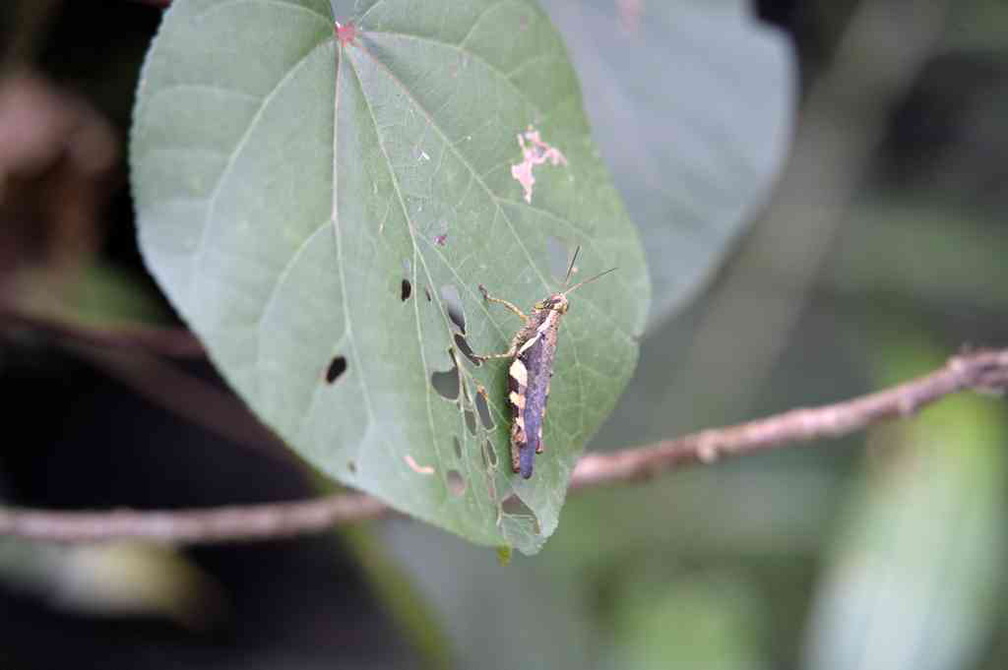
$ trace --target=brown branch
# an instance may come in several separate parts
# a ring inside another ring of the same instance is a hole
[[[887,419],[910,415],[925,406],[960,391],[1002,392],[1008,389],[1008,349],[972,351],[953,357],[945,366],[927,375],[877,393],[826,406],[798,409],[736,426],[714,429],[640,448],[586,455],[579,461],[572,476],[571,489],[637,481],[692,464],[710,463],[726,455],[743,455],[795,443],[846,435]],[[134,538],[175,543],[197,543],[275,538],[320,531],[333,525],[373,519],[391,512],[385,504],[365,494],[338,494],[313,500],[195,510],[161,511],[62,512],[12,508],[0,509],[0,534],[52,541],[89,541]]]

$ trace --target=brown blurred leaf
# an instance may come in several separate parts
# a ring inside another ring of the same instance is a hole
[[[20,287],[26,286],[25,271],[36,282],[40,276],[46,285],[56,288],[71,280],[96,248],[101,238],[100,215],[110,195],[113,171],[119,156],[118,142],[109,123],[85,101],[56,87],[34,74],[22,72],[10,75],[0,82],[0,288],[8,299],[16,298]]]

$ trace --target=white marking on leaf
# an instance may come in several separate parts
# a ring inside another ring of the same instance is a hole
[[[424,475],[433,475],[436,469],[432,466],[421,466],[415,461],[411,455],[408,454],[404,456],[404,460],[409,467],[416,473]]]
[[[523,158],[522,162],[511,166],[512,177],[520,183],[524,192],[524,198],[527,203],[531,203],[535,179],[533,173],[533,168],[548,162],[554,166],[567,165],[567,160],[560,150],[550,145],[541,139],[540,132],[529,126],[525,132],[517,135],[518,142],[522,152]]]

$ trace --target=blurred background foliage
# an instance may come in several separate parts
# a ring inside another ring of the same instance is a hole
[[[965,395],[868,434],[685,471],[645,485],[586,492],[571,498],[556,534],[540,556],[500,566],[495,555],[420,524],[396,519],[296,541],[170,551],[141,546],[60,547],[0,541],[0,666],[5,667],[199,668],[464,667],[1000,669],[1008,656],[1008,587],[1006,571],[1008,409],[1001,399]],[[924,372],[961,346],[1008,343],[1008,221],[1008,6],[999,0],[949,2],[765,0],[752,7],[761,30],[781,29],[796,45],[798,115],[787,163],[765,206],[745,213],[753,225],[687,311],[653,323],[634,384],[591,448],[626,446],[789,408],[843,399]],[[26,306],[53,319],[86,317],[91,324],[171,324],[174,318],[139,262],[122,153],[139,66],[161,10],[128,0],[14,0],[1,8],[5,103],[27,101],[20,116],[0,118],[0,272],[4,339],[0,357],[8,437],[0,457],[0,496],[21,504],[51,507],[172,507],[294,499],[317,490],[298,465],[250,429],[201,425],[200,415],[162,401],[196,385],[225,397],[213,370],[199,359],[158,360],[140,353],[108,350],[18,321]],[[18,155],[30,134],[12,132],[12,119],[28,122],[44,152]],[[741,2],[697,3],[715,14]],[[623,13],[643,5],[623,0],[614,3]],[[689,96],[690,90],[661,91],[650,95]]]

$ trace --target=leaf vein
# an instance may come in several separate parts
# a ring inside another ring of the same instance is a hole
[[[225,1],[215,5],[196,15],[195,18],[202,19],[210,15],[236,5],[245,4],[257,4],[261,5],[282,7],[295,10],[302,11],[325,22],[328,27],[332,24],[332,18],[324,15],[310,8],[300,4],[283,0],[225,0]]]
[[[194,252],[192,264],[193,268],[189,289],[189,301],[195,310],[193,297],[196,290],[200,264],[205,252],[208,233],[212,223],[217,199],[221,188],[231,171],[235,163],[262,117],[265,110],[275,96],[303,65],[316,51],[319,47],[328,43],[331,39],[326,39],[315,44],[291,67],[263,99],[256,113],[249,122],[248,126],[242,136],[236,144],[227,161],[207,202],[207,208],[200,237]]]

